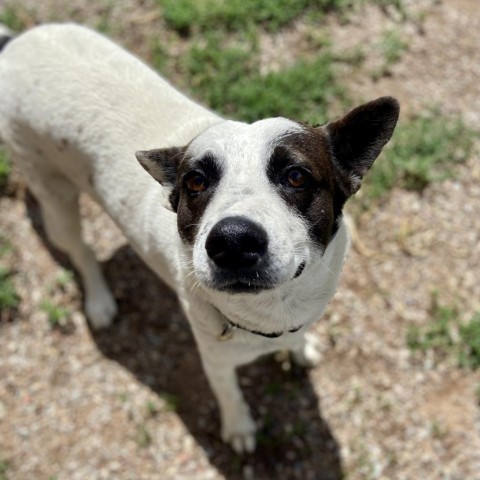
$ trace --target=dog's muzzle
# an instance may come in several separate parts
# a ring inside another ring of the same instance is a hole
[[[268,237],[266,231],[260,226],[247,218],[239,216],[225,217],[213,227],[207,238],[205,247],[212,264],[214,275],[214,288],[233,293],[252,293],[274,287],[270,279],[266,278],[266,267],[268,263]]]

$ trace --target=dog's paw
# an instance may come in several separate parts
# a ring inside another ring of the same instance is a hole
[[[307,368],[312,368],[316,366],[320,363],[321,357],[320,347],[319,342],[315,336],[310,333],[306,333],[305,336],[304,343],[301,349],[292,352],[292,358],[295,363],[300,366]]]
[[[224,419],[222,423],[222,440],[230,445],[236,453],[240,454],[245,453],[251,453],[255,450],[256,444],[256,425],[248,410],[248,407],[244,406],[238,414],[228,419]]]
[[[118,308],[114,298],[109,290],[102,290],[104,291],[99,291],[94,294],[90,294],[87,298],[85,304],[85,310],[88,318],[93,329],[96,330],[107,328],[111,325],[118,311]]]

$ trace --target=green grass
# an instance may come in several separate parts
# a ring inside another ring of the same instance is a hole
[[[136,439],[137,443],[140,448],[148,448],[152,443],[152,437],[146,426],[144,424],[140,424],[137,428],[137,432]]]
[[[52,329],[60,327],[65,324],[70,314],[69,310],[66,308],[55,304],[49,300],[43,300],[40,306],[40,309],[47,314],[48,320],[50,325]]]
[[[226,31],[243,32],[254,27],[261,27],[268,31],[275,31],[287,25],[300,16],[307,16],[317,20],[330,12],[334,12],[345,15],[356,6],[361,6],[366,3],[375,3],[381,6],[392,6],[400,12],[404,12],[403,0],[261,0],[156,0],[163,10],[164,17],[168,25],[182,35],[189,35],[195,30],[201,32],[212,31],[220,29]]]
[[[12,272],[4,268],[0,267],[0,310],[15,310],[18,306],[20,299],[11,279]]]
[[[4,7],[2,15],[0,13],[0,23],[6,25],[10,29],[15,32],[20,32],[24,30],[27,26],[27,20],[31,18],[32,14],[24,7],[12,1],[11,1]]]
[[[242,120],[251,122],[265,117],[280,116],[316,123],[322,122],[326,120],[330,103],[344,97],[344,91],[337,82],[333,66],[333,59],[328,51],[319,53],[317,57],[310,61],[301,61],[279,72],[271,72],[264,75],[259,73],[258,62],[251,50],[255,48],[254,42],[219,48],[220,39],[211,35],[205,46],[193,46],[184,62],[184,67],[195,95],[205,100],[211,108],[229,116]]]
[[[475,369],[480,368],[480,313],[477,313],[467,324],[460,326],[460,336],[462,344],[462,348],[459,354],[459,362],[460,366]]]
[[[441,115],[436,110],[416,117],[409,121],[404,122],[400,121],[389,145],[367,176],[363,191],[369,199],[378,198],[386,193],[394,186],[421,192],[432,182],[441,181],[454,176],[456,165],[466,160],[472,151],[475,134],[459,119],[451,119]]]
[[[6,152],[4,148],[0,146],[0,188],[1,188],[6,185],[9,176],[11,171],[11,166]]]
[[[391,75],[391,67],[400,61],[405,51],[407,50],[408,44],[398,31],[394,30],[388,30],[383,33],[382,38],[378,46],[379,52],[382,58],[382,66],[371,74],[373,79],[377,80],[384,76]]]
[[[458,365],[463,368],[476,369],[480,367],[480,312],[475,315],[467,322],[463,324],[459,322],[459,316],[457,308],[452,306],[443,306],[439,304],[438,295],[434,293],[432,303],[430,324],[420,327],[416,326],[410,328],[407,334],[407,344],[410,349],[424,354],[429,351],[433,352],[435,359],[453,357]]]
[[[264,0],[260,2],[255,0],[157,0],[159,5],[163,8],[164,17],[170,27],[183,35],[188,35],[195,28],[202,32],[220,29],[227,31],[244,31],[254,26],[261,26],[270,31],[274,31],[286,25],[296,18],[308,11],[321,15],[334,10],[342,10],[353,5],[354,0]]]
[[[1,459],[0,460],[0,480],[8,480],[7,471],[9,467],[9,462],[5,460]]]

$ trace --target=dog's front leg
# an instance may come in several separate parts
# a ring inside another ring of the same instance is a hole
[[[217,400],[221,416],[221,435],[223,440],[231,445],[237,453],[252,452],[255,448],[255,437],[256,427],[248,406],[239,387],[236,369],[239,365],[252,360],[254,358],[241,358],[241,351],[235,343],[235,339],[224,341],[218,340],[224,320],[215,308],[198,298],[180,297],[184,310],[191,324],[197,343],[201,357],[203,367],[211,388]]]
[[[224,363],[225,358],[212,358],[209,354],[207,358],[202,353],[202,361],[206,375],[219,406],[221,415],[221,435],[224,442],[229,443],[237,453],[252,452],[255,448],[255,435],[256,427],[248,406],[239,387],[236,371],[235,367]]]

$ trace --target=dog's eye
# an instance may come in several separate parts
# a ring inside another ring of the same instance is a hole
[[[204,191],[208,188],[208,182],[206,178],[202,175],[198,173],[194,172],[188,176],[185,180],[185,184],[188,192],[193,194],[200,193]]]
[[[309,177],[306,174],[306,173],[299,169],[296,168],[289,170],[286,176],[286,180],[289,186],[295,188],[301,188],[305,186]]]

